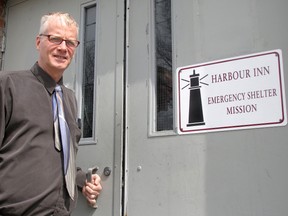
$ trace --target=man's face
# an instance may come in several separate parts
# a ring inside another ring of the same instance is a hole
[[[65,44],[67,43],[63,41],[60,45],[55,44],[49,41],[47,36],[38,36],[36,40],[36,46],[39,52],[39,57],[38,62],[39,66],[43,69],[56,81],[60,79],[64,71],[69,65],[73,57],[76,48],[70,47]],[[77,31],[76,27],[70,27],[66,25],[59,19],[54,19],[48,26],[46,32],[42,33],[45,35],[50,35],[59,37],[65,40],[77,40]]]

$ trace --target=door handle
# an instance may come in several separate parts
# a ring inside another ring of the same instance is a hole
[[[88,182],[93,183],[92,180],[92,175],[95,174],[96,174],[96,173],[99,168],[100,167],[94,166],[96,167],[88,168],[88,172],[86,174],[86,178]],[[97,202],[93,205],[91,206],[96,209],[98,208]],[[96,199],[95,200],[96,202]]]
[[[96,167],[88,168],[88,172],[86,173],[86,177],[87,181],[92,183],[92,176],[94,173],[95,175],[98,169],[99,171],[99,167],[95,166]]]

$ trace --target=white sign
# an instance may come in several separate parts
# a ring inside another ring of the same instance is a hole
[[[176,74],[177,122],[177,130],[179,134],[242,129],[266,127],[279,126],[287,125],[285,94],[282,59],[282,54],[281,50],[274,50],[268,52],[242,56],[178,68]]]

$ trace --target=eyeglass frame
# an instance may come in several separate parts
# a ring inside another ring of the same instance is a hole
[[[79,46],[80,42],[81,41],[75,40],[73,40],[65,39],[61,37],[53,35],[47,34],[39,34],[39,36],[43,36],[47,37],[48,41],[56,45],[58,45],[62,44],[63,41],[65,41],[66,46],[72,48],[77,48]],[[54,39],[59,39],[59,42],[53,41],[51,40],[51,36],[54,37],[56,38]],[[75,45],[70,45],[72,44],[77,44]],[[61,42],[60,40],[61,38]]]

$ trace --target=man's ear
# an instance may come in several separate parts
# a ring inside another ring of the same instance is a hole
[[[36,39],[36,49],[39,50],[40,42],[40,36],[37,36]]]

